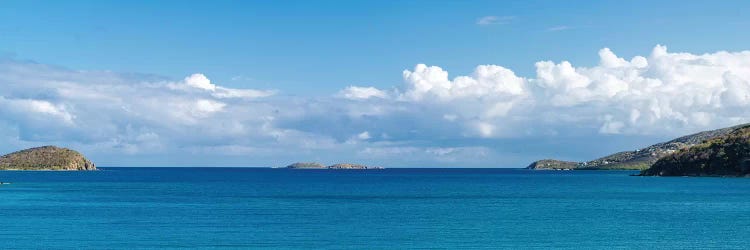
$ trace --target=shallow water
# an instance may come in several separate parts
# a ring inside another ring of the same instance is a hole
[[[436,248],[650,248],[744,248],[750,232],[750,178],[683,178],[631,177],[627,171],[535,171],[515,169],[412,169],[360,170],[309,170],[230,168],[106,168],[93,172],[0,172],[0,180],[13,184],[0,186],[0,240],[3,248],[92,248],[353,248],[357,249]]]

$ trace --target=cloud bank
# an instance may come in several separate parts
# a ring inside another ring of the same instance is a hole
[[[443,68],[421,64],[402,72],[404,83],[388,90],[367,86],[349,86],[326,97],[289,97],[279,91],[231,88],[214,83],[205,75],[197,73],[180,80],[173,80],[157,76],[97,71],[78,71],[36,63],[8,60],[0,61],[0,138],[6,142],[3,151],[44,144],[70,145],[90,152],[124,157],[133,155],[175,157],[190,159],[236,157],[251,165],[278,165],[289,159],[316,160],[364,160],[381,165],[393,164],[431,166],[461,163],[488,166],[494,161],[512,159],[526,161],[545,152],[520,153],[510,148],[520,145],[519,140],[532,141],[536,138],[580,138],[591,141],[611,135],[672,136],[750,121],[750,52],[719,52],[704,54],[672,53],[664,46],[656,46],[649,55],[624,59],[606,48],[599,51],[599,63],[592,67],[577,67],[568,62],[539,61],[534,65],[537,74],[532,77],[519,76],[509,69],[496,65],[480,65],[469,75],[452,77]]]
[[[750,52],[721,52],[699,55],[684,53],[668,53],[666,46],[656,46],[648,57],[636,56],[628,60],[619,57],[606,47],[599,51],[599,65],[592,67],[575,67],[568,61],[559,62],[541,61],[536,63],[536,78],[517,77],[511,70],[495,65],[479,65],[471,75],[449,78],[447,71],[435,66],[418,65],[412,70],[404,71],[405,88],[393,100],[418,105],[427,105],[441,111],[445,121],[462,123],[465,136],[501,137],[550,133],[577,130],[587,130],[594,125],[601,134],[678,134],[696,130],[724,126],[748,121],[750,110],[742,108],[750,103]]]

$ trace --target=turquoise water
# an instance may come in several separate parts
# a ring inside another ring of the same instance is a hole
[[[372,249],[415,248],[628,248],[673,248],[744,248],[750,235],[750,178],[683,178],[631,177],[632,172],[600,171],[533,171],[513,169],[391,169],[370,171],[227,168],[106,168],[95,172],[0,172],[0,180],[14,184],[0,186],[0,240],[3,248],[131,249],[136,248],[337,248]]]

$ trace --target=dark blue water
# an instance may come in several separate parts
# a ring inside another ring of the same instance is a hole
[[[0,180],[14,184],[0,186],[0,240],[3,248],[68,248],[72,249],[151,248],[344,248],[367,249],[420,248],[660,248],[745,248],[750,234],[750,178],[682,178],[630,177],[631,172],[595,171],[535,171],[504,169],[392,169],[368,171],[225,168],[107,168],[97,172],[0,172]]]

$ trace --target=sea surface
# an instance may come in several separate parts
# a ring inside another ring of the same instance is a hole
[[[374,170],[309,170],[242,168],[105,168],[92,172],[0,172],[0,181],[13,183],[0,186],[0,248],[69,249],[117,249],[188,248],[243,249],[254,248],[287,249],[312,248],[321,249],[401,249],[408,248],[469,249],[476,248],[549,249],[666,249],[747,248],[750,237],[750,178],[694,178],[632,177],[630,171],[536,171],[516,169],[396,169]]]

